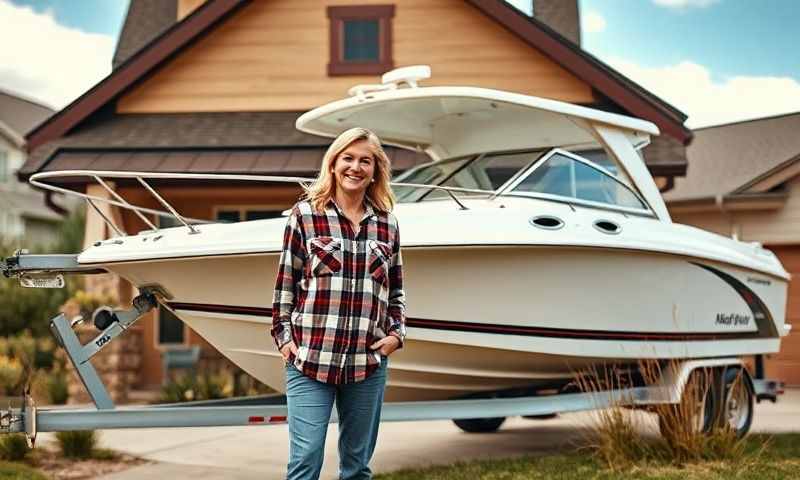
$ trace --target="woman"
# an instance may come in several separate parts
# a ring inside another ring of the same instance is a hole
[[[376,442],[389,355],[402,346],[405,335],[404,298],[398,224],[391,212],[395,201],[390,185],[390,163],[376,134],[362,128],[352,128],[337,137],[324,155],[319,176],[307,190],[303,200],[293,207],[287,223],[274,294],[272,335],[286,362],[288,414],[290,449],[287,479],[318,479],[322,465],[326,433],[332,407],[335,400],[339,421],[339,473],[342,480],[372,478],[369,464]]]

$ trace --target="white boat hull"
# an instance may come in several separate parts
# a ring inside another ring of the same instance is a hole
[[[449,398],[475,392],[526,386],[570,378],[576,370],[598,363],[634,362],[644,358],[699,358],[778,352],[786,294],[786,282],[739,268],[672,255],[608,249],[518,246],[410,248],[404,250],[409,335],[404,349],[391,356],[386,400],[416,400]],[[272,253],[124,262],[106,266],[138,286],[160,284],[174,297],[168,303],[179,317],[239,367],[279,392],[285,390],[283,361],[270,338],[272,291],[278,254]],[[737,282],[759,298],[767,317],[754,309],[730,282]]]

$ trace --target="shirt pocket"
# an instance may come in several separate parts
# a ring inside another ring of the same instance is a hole
[[[391,247],[386,243],[374,240],[368,240],[368,271],[373,280],[386,287],[388,283],[388,272],[391,255]]]
[[[315,237],[310,239],[311,265],[311,271],[312,275],[317,277],[334,275],[341,270],[343,257],[341,240],[331,237]]]

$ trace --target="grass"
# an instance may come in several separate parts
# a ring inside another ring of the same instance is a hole
[[[578,451],[548,456],[532,456],[509,459],[488,460],[458,463],[450,465],[398,471],[374,476],[375,480],[459,480],[463,479],[494,480],[581,479],[614,480],[621,479],[673,480],[709,480],[713,479],[762,480],[795,479],[800,477],[800,432],[773,436],[751,435],[744,443],[744,449],[753,456],[745,463],[734,460],[718,461],[704,461],[678,466],[671,462],[653,461],[631,465],[624,469],[609,469],[602,460],[589,454]]]
[[[0,480],[47,480],[47,477],[29,466],[18,463],[0,462]]]

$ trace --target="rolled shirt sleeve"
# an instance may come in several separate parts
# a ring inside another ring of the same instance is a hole
[[[297,285],[301,281],[306,255],[304,237],[299,218],[300,212],[294,209],[288,218],[284,233],[282,251],[279,261],[277,275],[273,297],[272,322],[271,334],[279,350],[293,339],[291,327],[291,315],[294,309],[297,295]]]

